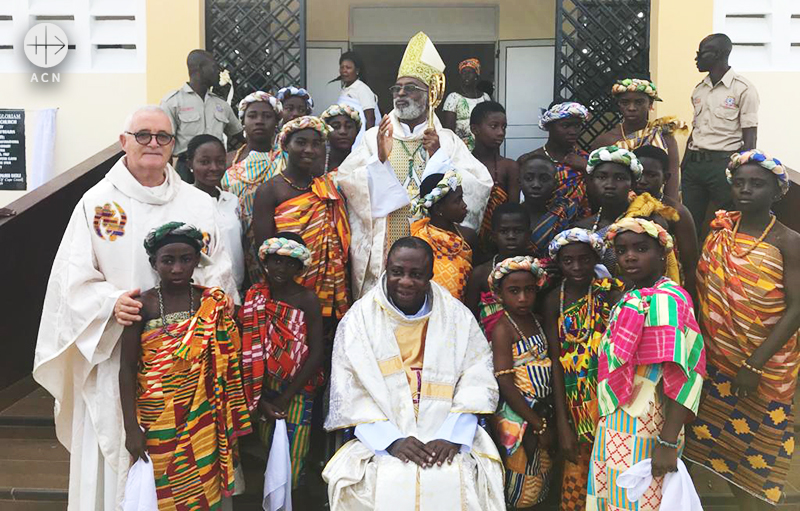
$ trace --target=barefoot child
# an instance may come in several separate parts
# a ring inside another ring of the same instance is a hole
[[[465,297],[465,304],[473,313],[478,320],[487,339],[491,339],[491,332],[492,328],[502,314],[502,308],[489,287],[488,278],[494,268],[500,261],[517,256],[528,255],[528,241],[530,237],[530,226],[528,214],[522,205],[511,203],[501,204],[496,210],[493,217],[491,234],[493,243],[497,248],[498,252],[488,261],[474,268],[467,285]]]
[[[800,235],[776,220],[771,211],[773,204],[789,191],[789,179],[782,163],[756,149],[732,155],[728,168],[733,200],[738,212],[719,211],[711,226],[698,267],[698,290],[703,330],[707,340],[709,377],[705,383],[698,419],[687,431],[687,458],[715,472],[727,480],[743,511],[772,508],[781,500],[792,462],[795,439],[794,399],[800,362],[797,331],[800,326]]]
[[[650,221],[638,218],[625,218],[609,227],[606,239],[613,244],[621,274],[633,286],[613,309],[599,348],[598,381],[597,395],[600,419],[596,430],[589,471],[587,511],[625,508],[634,505],[641,511],[656,511],[661,507],[663,475],[677,470],[677,461],[683,445],[683,425],[696,414],[705,368],[705,355],[703,342],[688,293],[674,282],[664,276],[665,254],[672,249],[672,238],[662,227]],[[653,479],[636,504],[628,502],[627,491],[616,485],[618,476],[639,462],[651,458]]]
[[[563,277],[561,285],[546,295],[543,312],[545,331],[548,338],[551,360],[559,360],[553,366],[553,388],[560,448],[565,458],[565,463],[561,487],[561,511],[585,511],[590,458],[595,429],[598,421],[597,382],[598,347],[605,330],[611,310],[621,295],[621,282],[608,277],[603,266],[598,266],[605,250],[604,241],[597,235],[581,228],[573,228],[558,234],[549,247],[549,255],[556,262]]]
[[[501,404],[492,421],[495,438],[504,461],[506,476],[506,500],[509,507],[517,509],[533,506],[544,500],[548,491],[552,461],[547,449],[552,445],[554,423],[547,424],[551,417],[551,360],[548,356],[547,341],[539,321],[533,312],[537,292],[544,281],[544,273],[536,259],[528,256],[519,256],[503,260],[495,267],[489,279],[491,288],[503,305],[504,313],[493,329],[491,339],[495,373],[500,388]]]
[[[252,286],[239,313],[239,317],[243,327],[242,349],[244,389],[249,409],[261,418],[260,434],[263,442],[269,446],[276,418],[286,420],[290,449],[292,488],[296,489],[302,476],[309,447],[314,392],[323,382],[321,367],[323,359],[322,320],[320,304],[315,294],[295,281],[309,263],[311,256],[301,237],[293,233],[278,233],[276,237],[266,240],[259,250],[259,257],[266,269],[266,281]]]
[[[134,460],[150,458],[153,464],[159,509],[182,509],[190,504],[200,509],[218,509],[224,499],[230,499],[234,488],[234,439],[251,431],[250,417],[245,402],[239,365],[239,334],[228,312],[228,298],[219,288],[202,288],[191,283],[193,271],[200,261],[203,236],[199,230],[181,222],[171,222],[149,232],[144,242],[152,266],[159,276],[159,285],[141,294],[141,320],[125,328],[121,338],[120,394],[126,437],[126,447]]]
[[[463,300],[467,282],[472,271],[473,247],[477,247],[477,235],[473,229],[459,225],[466,218],[467,206],[463,199],[463,191],[460,177],[456,171],[450,170],[444,173],[429,174],[420,184],[420,197],[412,207],[412,213],[416,216],[426,215],[411,225],[411,235],[425,240],[434,250],[434,270],[433,281],[443,286],[457,299]]]

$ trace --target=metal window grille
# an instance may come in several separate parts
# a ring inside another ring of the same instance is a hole
[[[214,54],[220,67],[228,70],[234,83],[235,91],[233,100],[235,105],[246,95],[256,90],[275,92],[285,86],[304,86],[306,81],[306,0],[206,0],[206,49]]]
[[[593,140],[619,123],[621,118],[611,96],[610,89],[616,80],[626,77],[649,77],[650,0],[557,0],[556,19],[556,45],[554,99],[561,101],[576,101],[586,106],[593,114],[592,120],[588,123],[579,143],[585,149],[589,148]]]

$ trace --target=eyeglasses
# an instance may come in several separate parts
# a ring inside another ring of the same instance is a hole
[[[401,90],[407,95],[411,94],[415,92],[427,92],[428,89],[417,86],[413,84],[406,84],[402,86],[398,85],[390,86],[389,90],[394,97],[399,94]]]
[[[142,131],[134,133],[126,130],[126,134],[134,136],[136,142],[142,145],[149,145],[152,139],[155,137],[156,141],[159,146],[165,146],[169,144],[174,140],[175,136],[170,134],[161,132],[153,134],[153,133]]]

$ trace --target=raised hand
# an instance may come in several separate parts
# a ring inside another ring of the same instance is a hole
[[[389,114],[383,116],[378,129],[377,143],[378,151],[378,157],[381,163],[385,163],[391,154],[393,146],[393,128]]]

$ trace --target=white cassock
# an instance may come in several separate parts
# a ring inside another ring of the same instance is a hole
[[[54,261],[48,284],[36,347],[33,375],[36,381],[55,397],[55,418],[57,438],[70,452],[69,511],[110,511],[120,508],[131,460],[126,448],[118,381],[120,361],[119,339],[123,328],[113,317],[113,306],[123,292],[138,288],[144,291],[156,285],[158,278],[150,264],[142,243],[148,231],[170,221],[182,221],[194,225],[206,235],[204,264],[194,272],[194,281],[200,285],[221,287],[234,298],[238,298],[229,260],[219,229],[213,199],[207,194],[183,182],[171,166],[167,166],[165,183],[156,187],[146,187],[140,184],[126,168],[123,156],[98,184],[86,192],[74,210]]]
[[[330,461],[323,472],[332,511],[380,510],[403,511],[438,511],[460,509],[491,511],[505,511],[502,461],[489,435],[477,425],[477,415],[494,413],[500,393],[494,375],[491,349],[470,311],[438,284],[431,282],[432,290],[420,312],[413,316],[404,315],[387,298],[384,281],[380,285],[376,286],[352,306],[338,327],[334,344],[329,411],[324,427],[329,430],[355,426],[356,438],[343,446]],[[423,469],[411,462],[405,463],[385,452],[392,442],[412,435],[424,443],[441,438],[462,445],[452,464]],[[422,333],[424,340],[421,373],[410,376],[399,345],[408,347],[415,334],[418,350]],[[409,377],[418,382],[419,402],[416,414]]]
[[[388,114],[392,120],[394,141],[392,153],[384,165],[378,160],[377,145],[378,125],[365,132],[361,142],[339,167],[335,178],[347,201],[348,217],[351,229],[351,241],[350,254],[353,298],[358,299],[374,286],[384,269],[386,252],[394,239],[386,240],[389,234],[387,216],[407,206],[417,195],[426,164],[454,168],[461,174],[464,198],[469,210],[464,224],[475,229],[479,228],[493,183],[490,172],[469,151],[466,145],[450,130],[443,128],[437,118],[434,124],[440,143],[440,149],[429,159],[423,149],[405,153],[404,143],[419,145],[428,123],[419,124],[411,133],[407,125],[398,120],[394,110]],[[408,168],[399,168],[410,164],[416,165],[415,175],[409,175]],[[403,175],[404,183],[400,182],[397,175]]]

